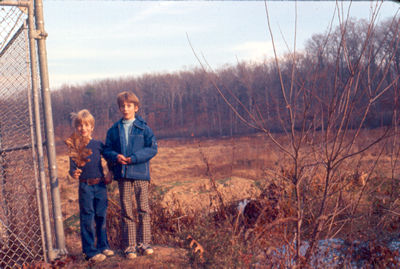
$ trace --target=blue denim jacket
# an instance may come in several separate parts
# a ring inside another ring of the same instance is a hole
[[[149,164],[149,160],[157,154],[157,144],[156,139],[151,129],[147,125],[145,121],[140,116],[136,116],[133,126],[129,134],[129,144],[126,143],[124,131],[122,123],[122,119],[117,122],[108,130],[103,154],[114,174],[114,179],[118,180],[122,178],[145,180],[150,180]],[[122,165],[117,162],[117,154],[122,154],[126,157],[130,157],[133,163],[126,165]]]

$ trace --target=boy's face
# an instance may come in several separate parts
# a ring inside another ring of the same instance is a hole
[[[133,120],[135,117],[136,112],[138,111],[138,107],[133,103],[127,102],[123,102],[119,107],[120,110],[123,116],[123,119],[128,120]]]
[[[77,132],[78,132],[81,136],[90,138],[91,140],[92,133],[94,129],[94,128],[91,124],[86,122],[81,122],[83,123],[79,123],[76,127]]]

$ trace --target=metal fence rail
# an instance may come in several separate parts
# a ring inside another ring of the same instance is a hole
[[[40,261],[52,260],[59,254],[65,254],[63,233],[59,236],[60,223],[50,219],[51,214],[47,197],[47,181],[52,186],[52,180],[47,180],[45,176],[55,172],[45,173],[45,165],[54,171],[54,160],[51,161],[43,155],[44,149],[42,139],[49,132],[43,128],[44,114],[46,107],[44,94],[39,95],[38,82],[43,80],[42,75],[38,70],[38,65],[35,40],[41,38],[34,27],[33,2],[27,1],[10,2],[2,1],[0,5],[0,268],[14,268]],[[53,237],[55,233],[58,250],[53,249]],[[47,145],[46,152],[54,152]],[[53,209],[60,206],[52,204]],[[53,188],[51,194],[55,193]]]
[[[29,57],[27,28],[24,22],[28,16],[17,7],[3,7],[0,11],[1,24],[0,37],[2,37],[0,48],[0,157],[0,260],[0,268],[13,267],[18,265],[31,263],[36,260],[44,260],[44,253],[42,235],[42,228],[39,211],[37,186],[37,171],[34,152],[32,147],[33,143],[32,121],[31,94],[31,76],[29,64]]]

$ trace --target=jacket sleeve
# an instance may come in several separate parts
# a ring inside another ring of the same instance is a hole
[[[110,131],[109,129],[106,136],[106,140],[103,149],[102,154],[106,161],[111,164],[115,164],[117,161],[117,155],[120,154],[113,149],[114,142],[115,143],[114,139],[111,128]]]
[[[140,149],[130,156],[133,165],[134,164],[143,163],[148,161],[154,157],[157,154],[158,150],[157,142],[155,137],[151,129],[150,129],[147,125],[144,132],[144,148]]]

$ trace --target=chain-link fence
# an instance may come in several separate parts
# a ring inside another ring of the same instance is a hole
[[[39,79],[36,74],[37,62],[31,60],[36,56],[35,50],[32,50],[32,40],[33,5],[28,1],[22,6],[17,3],[13,5],[0,2],[0,268],[13,268],[54,257],[48,253],[52,251],[52,237],[50,228],[53,224],[50,220],[49,215],[46,183],[44,169],[45,164],[41,137],[44,133],[41,126],[43,112],[41,112],[42,100],[34,87]]]

